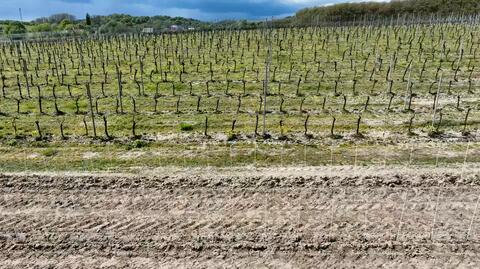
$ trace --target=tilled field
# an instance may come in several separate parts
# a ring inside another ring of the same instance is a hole
[[[228,170],[210,169],[182,170],[164,169],[141,175],[95,174],[0,174],[0,268],[52,267],[65,268],[146,268],[169,267],[185,268],[220,267],[280,267],[284,268],[313,267],[458,267],[477,268],[480,264],[480,210],[478,206],[480,191],[480,170],[476,168],[461,169],[361,168],[338,167],[334,168],[232,169]]]

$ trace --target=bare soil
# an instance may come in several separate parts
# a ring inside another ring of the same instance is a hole
[[[254,169],[195,169],[185,170],[166,168],[135,175],[113,174],[0,174],[0,268],[222,268],[229,267],[252,268],[371,268],[375,267],[428,268],[478,268],[480,264],[480,209],[478,205],[480,194],[480,167],[426,169],[373,167],[369,168],[336,167],[328,168],[304,168]]]

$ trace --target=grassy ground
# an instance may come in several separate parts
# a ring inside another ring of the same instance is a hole
[[[398,145],[340,144],[332,145],[285,143],[266,144],[259,142],[240,143],[170,144],[153,143],[149,144],[142,141],[135,141],[128,144],[89,144],[64,147],[63,143],[37,143],[33,145],[1,146],[1,172],[30,171],[96,171],[131,172],[167,166],[200,167],[206,166],[223,167],[250,166],[256,167],[275,166],[311,166],[338,165],[369,166],[373,165],[400,166],[444,166],[480,163],[480,143],[461,144],[441,143],[420,143],[416,145]]]

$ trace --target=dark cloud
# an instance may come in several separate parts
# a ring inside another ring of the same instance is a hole
[[[57,13],[70,13],[80,18],[84,17],[86,13],[97,15],[106,15],[114,13],[122,13],[126,14],[150,16],[155,15],[164,15],[188,17],[205,20],[216,20],[232,18],[237,19],[260,19],[268,17],[280,17],[292,14],[299,9],[308,6],[329,4],[339,2],[345,2],[348,0],[1,0],[0,19],[19,19],[18,8],[22,8],[24,18],[28,20]]]
[[[253,1],[209,0],[204,0],[198,1],[190,0],[170,1],[147,1],[153,6],[157,3],[162,2],[160,6],[174,8],[178,8],[196,10],[206,13],[220,14],[225,13],[234,13],[245,14],[249,17],[255,17],[274,16],[289,13],[293,13],[297,9],[295,5],[282,3],[278,1]]]

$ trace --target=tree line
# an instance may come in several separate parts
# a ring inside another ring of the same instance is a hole
[[[50,15],[52,16],[44,17],[28,22],[10,21],[0,21],[0,34],[10,35],[15,34],[72,31],[82,32],[86,34],[93,33],[105,34],[128,33],[136,33],[140,32],[145,28],[153,28],[155,32],[168,31],[172,25],[177,25],[181,29],[209,30],[218,29],[253,29],[257,27],[259,23],[245,20],[225,20],[213,22],[206,22],[194,19],[180,17],[160,16],[134,16],[123,14],[114,14],[106,16],[99,16],[86,14],[85,18],[79,19],[72,15],[65,13]]]
[[[381,3],[377,2],[345,3],[328,6],[316,7],[303,9],[297,12],[295,16],[287,19],[289,22],[301,25],[318,23],[323,22],[343,22],[358,21],[367,18],[375,18],[379,19],[394,18],[400,15],[431,16],[430,15],[446,16],[455,15],[472,15],[480,12],[480,1],[476,0],[391,0],[393,1]]]

